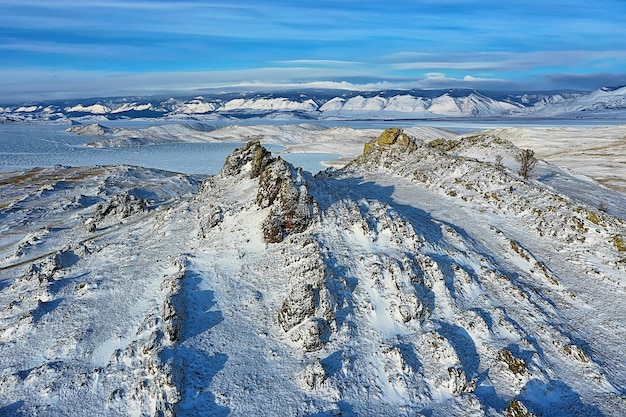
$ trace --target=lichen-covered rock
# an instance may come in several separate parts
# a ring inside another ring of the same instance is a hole
[[[526,373],[526,363],[523,359],[515,357],[508,349],[501,349],[497,355],[497,359],[506,363],[510,371],[517,375]]]
[[[259,141],[248,141],[245,146],[239,149],[235,149],[227,158],[220,172],[221,176],[236,176],[243,172],[249,172],[249,178],[255,179],[263,172],[264,168],[274,160],[270,152],[262,146]]]
[[[430,146],[443,152],[447,152],[453,149],[458,146],[461,142],[458,140],[442,138],[428,142],[428,146]]]
[[[515,399],[510,401],[510,402],[506,410],[506,417],[534,417],[534,414],[528,411],[528,410],[522,403]]]
[[[403,150],[410,151],[414,150],[416,146],[415,142],[400,128],[389,128],[382,132],[380,136],[375,139],[365,143],[363,155],[367,155],[377,150],[381,150],[387,148],[389,148],[393,146]]]
[[[295,168],[280,158],[265,167],[259,178],[259,187],[256,202],[262,208],[271,207],[270,213],[262,224],[264,239],[271,244],[283,241],[286,236],[295,233],[300,233],[307,229],[312,221],[315,210],[314,200],[309,191],[308,185],[304,179],[301,170]]]

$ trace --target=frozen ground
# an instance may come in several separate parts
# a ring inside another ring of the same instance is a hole
[[[311,176],[250,143],[229,156],[219,174],[207,178],[129,166],[52,168],[0,173],[0,415],[117,416],[121,415],[238,416],[261,415],[294,416],[542,415],[622,416],[626,407],[626,326],[626,195],[599,186],[593,180],[543,161],[526,181],[517,174],[516,146],[505,140],[512,130],[436,137],[407,129],[416,139],[391,131],[376,140],[349,130],[310,144],[335,147],[333,153],[349,157],[367,141],[366,151],[345,167]],[[263,140],[269,128],[260,127],[246,138]],[[301,148],[327,152],[329,147]],[[303,144],[282,142],[297,149]]]

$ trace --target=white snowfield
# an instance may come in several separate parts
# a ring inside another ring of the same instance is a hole
[[[339,153],[348,156],[357,145],[363,152],[347,166],[311,175],[268,153],[255,139],[267,140],[267,127],[246,127],[248,143],[228,157],[220,173],[206,178],[126,166],[40,169],[0,175],[0,415],[121,416],[623,416],[626,403],[626,196],[542,160],[526,180],[518,174],[517,149],[509,140],[510,129],[457,136],[443,132],[390,129],[376,134],[348,130],[319,132],[328,147],[341,136],[347,142]],[[275,140],[301,150],[320,143],[306,141],[300,127],[283,127],[284,136]]]

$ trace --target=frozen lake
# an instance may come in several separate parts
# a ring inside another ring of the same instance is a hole
[[[191,174],[214,174],[220,169],[226,156],[248,139],[215,143],[185,142],[128,147],[96,148],[83,146],[87,143],[104,139],[100,137],[82,136],[63,131],[69,126],[56,124],[0,124],[0,172],[58,165],[69,166],[81,166],[127,164]],[[466,120],[397,120],[393,121],[373,120],[352,121],[330,120],[318,120],[311,123],[328,128],[342,126],[360,129],[374,128],[426,126],[432,126],[462,134],[489,128],[518,126],[529,127],[589,127],[618,124],[618,120],[513,120],[509,119],[487,120]],[[151,120],[121,120],[101,122],[108,127],[142,128],[171,123],[197,123],[211,127],[218,128],[230,125],[232,121],[219,120],[193,121],[171,120],[167,121]],[[281,153],[282,158],[313,173],[325,169],[321,162],[337,159],[338,155],[323,153]],[[304,120],[283,120],[250,119],[237,121],[238,125],[288,125],[303,124]],[[264,145],[275,154],[284,148],[276,145]]]
[[[64,131],[67,126],[53,125],[34,125],[0,124],[0,171],[10,171],[40,167],[48,167],[56,165],[73,166],[112,165],[121,164],[134,165],[190,174],[214,174],[221,168],[227,155],[243,144],[238,142],[218,143],[175,143],[129,147],[105,148],[84,147],[85,144],[101,138],[75,135]],[[314,173],[326,168],[320,162],[324,160],[334,159],[336,155],[311,153],[309,154],[282,154],[283,159]],[[272,152],[279,152],[282,147],[274,145],[264,145]]]

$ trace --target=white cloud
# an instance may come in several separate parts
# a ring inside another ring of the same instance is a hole
[[[519,53],[509,52],[454,54],[443,53],[439,54],[414,52],[403,52],[394,54],[384,58],[393,69],[403,71],[423,70],[498,71],[526,71],[536,68],[592,65],[597,62],[609,59],[613,61],[626,61],[626,50],[593,51],[589,50],[567,50],[555,51],[539,51]]]

